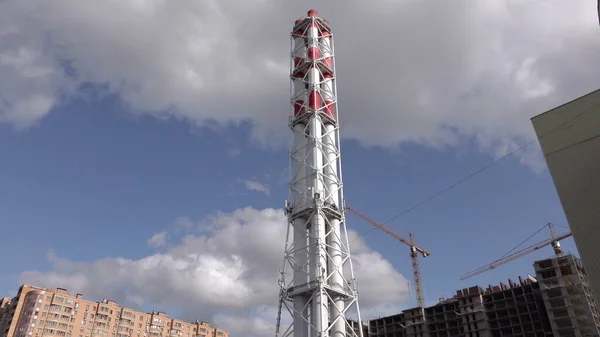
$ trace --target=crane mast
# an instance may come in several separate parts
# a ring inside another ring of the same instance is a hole
[[[389,235],[393,237],[410,248],[410,253],[415,290],[417,299],[417,303],[420,308],[425,308],[425,303],[423,293],[423,289],[422,280],[420,272],[419,259],[419,254],[423,257],[428,257],[430,253],[416,245],[412,233],[409,233],[409,240],[408,240],[392,231],[380,223],[374,220],[357,210],[345,205],[345,209]]]
[[[409,237],[411,245],[410,247],[411,251],[411,260],[413,275],[413,277],[415,284],[417,303],[420,308],[425,308],[425,302],[423,294],[423,288],[421,276],[418,256],[418,252],[414,243],[414,238],[412,234],[413,233],[409,233]],[[424,255],[422,256],[426,257],[429,255]]]

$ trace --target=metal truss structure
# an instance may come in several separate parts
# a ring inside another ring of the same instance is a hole
[[[294,135],[290,151],[290,168],[289,199],[285,207],[288,223],[284,262],[280,280],[280,296],[276,337],[363,337],[358,300],[357,282],[354,276],[346,227],[341,168],[340,141],[338,118],[333,36],[328,22],[319,17],[316,11],[310,10],[305,18],[297,20],[291,34],[291,100],[292,112],[289,125]],[[282,326],[282,311],[291,314],[292,322],[287,328]],[[350,311],[358,317],[356,322],[346,319]]]

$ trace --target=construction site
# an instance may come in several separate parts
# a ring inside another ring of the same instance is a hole
[[[64,2],[0,0],[5,25],[0,25],[0,36],[7,45],[0,52],[0,122],[15,129],[0,129],[0,183],[5,264],[0,286],[8,289],[17,278],[22,284],[12,297],[0,297],[0,337],[232,337],[236,336],[322,337],[600,337],[600,89],[563,104],[568,97],[600,87],[594,67],[596,15],[600,24],[600,0],[590,1],[569,13],[560,1],[488,1],[425,7],[422,2],[382,1],[378,8],[369,2],[355,2],[346,13],[339,4],[318,2],[332,11],[331,23],[315,9],[281,20],[299,2],[145,1]],[[412,211],[508,158],[503,168],[418,210]],[[342,62],[337,66],[335,19],[343,33]],[[542,228],[504,255],[506,241],[520,241],[530,227]],[[338,69],[349,73],[348,87],[338,93]],[[346,181],[357,187],[346,200],[343,170],[347,168]],[[279,148],[283,128],[289,141],[289,150]],[[43,132],[32,130],[52,113]],[[494,273],[501,266],[514,268],[507,275]],[[578,25],[591,12],[595,20]]]
[[[452,298],[441,298],[434,306],[426,306],[418,259],[430,256],[430,252],[418,245],[410,232],[407,239],[345,203],[343,191],[335,62],[334,35],[328,21],[320,17],[316,10],[309,10],[306,16],[295,21],[291,34],[290,74],[291,90],[289,127],[291,131],[289,198],[285,204],[288,226],[283,267],[281,271],[276,336],[291,337],[343,336],[364,337],[482,337],[521,336],[534,337],[599,336],[600,323],[595,298],[585,269],[579,257],[563,252],[559,241],[572,236],[571,232],[557,235],[552,224],[548,224],[550,238],[463,275],[462,281],[546,247],[552,247],[555,256],[534,262],[534,274],[483,288],[476,286],[458,290]],[[349,212],[406,246],[411,263],[417,306],[393,315],[368,321],[361,320],[357,283],[354,273],[346,227],[346,216]]]
[[[599,324],[598,311],[592,296],[585,272],[579,259],[572,255],[566,255],[535,262],[535,276],[529,275],[494,286],[490,285],[485,289],[476,286],[456,291],[456,295],[448,299],[440,299],[438,304],[429,307],[408,309],[399,314],[368,321],[369,337],[403,337],[407,336],[422,337],[443,337],[458,336],[481,337],[518,336],[534,337],[543,336],[551,337],[568,336],[597,336]]]

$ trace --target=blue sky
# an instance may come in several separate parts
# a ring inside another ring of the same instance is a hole
[[[51,4],[28,0],[0,1],[0,223],[4,231],[0,252],[5,258],[0,293],[12,296],[20,282],[66,288],[97,300],[107,297],[142,310],[158,307],[184,319],[207,319],[241,337],[265,336],[272,333],[278,291],[276,282],[284,251],[286,182],[289,102],[290,28],[312,6],[333,26],[346,203],[383,222],[527,143],[535,136],[529,118],[596,89],[600,75],[597,13],[591,1],[456,1],[439,3],[414,1],[327,1],[308,0],[300,2],[228,0],[210,1],[63,1]],[[433,253],[420,263],[428,303],[475,283],[484,286],[531,273],[533,260],[552,255],[550,247],[462,283],[458,276],[498,258],[548,222],[557,223],[559,232],[567,230],[565,217],[538,147],[532,145],[387,225],[405,237],[412,230],[419,244]],[[407,292],[411,273],[407,248],[380,232],[374,231],[353,243],[364,318],[393,313],[415,304]],[[351,214],[347,225],[354,235],[372,228]],[[572,240],[562,242],[567,251],[576,252]],[[546,229],[527,244],[548,238]]]
[[[287,151],[260,150],[246,145],[248,131],[245,125],[217,131],[206,129],[192,131],[189,123],[174,120],[162,121],[149,117],[131,117],[115,97],[101,100],[74,102],[50,114],[39,126],[20,133],[3,124],[0,130],[0,156],[3,162],[0,178],[0,221],[6,227],[5,237],[21,238],[7,241],[0,247],[1,255],[18,257],[7,261],[0,285],[6,295],[16,287],[21,272],[28,270],[48,271],[51,267],[45,258],[50,248],[59,256],[82,262],[89,262],[106,257],[141,258],[153,253],[146,240],[180,215],[196,219],[249,206],[256,208],[280,208],[287,195],[284,171],[287,167]],[[421,263],[426,295],[429,300],[450,295],[456,289],[478,283],[484,286],[531,272],[534,259],[553,255],[550,247],[467,281],[458,281],[459,275],[501,256],[549,221],[558,224],[558,231],[566,231],[566,221],[548,172],[536,173],[513,158],[509,158],[389,224],[390,228],[404,236],[411,230],[420,244],[432,252],[432,256]],[[441,151],[410,144],[394,151],[363,147],[352,140],[342,143],[346,203],[382,222],[423,200],[491,162],[490,156],[477,153],[468,145]],[[407,278],[411,276],[408,249],[379,231],[366,234],[366,241],[392,263]],[[270,195],[247,190],[238,180],[254,180],[270,187]],[[348,226],[362,233],[372,228],[350,214]],[[548,231],[543,231],[528,244],[548,238]],[[575,251],[571,240],[564,243],[566,250]],[[227,149],[239,148],[239,154],[229,155]]]

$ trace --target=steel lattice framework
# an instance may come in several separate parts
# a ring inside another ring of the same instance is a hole
[[[294,136],[290,148],[290,169],[289,198],[285,210],[289,222],[286,241],[284,262],[280,280],[280,296],[276,336],[311,337],[363,337],[357,293],[357,285],[350,257],[350,251],[345,222],[340,154],[340,140],[336,94],[333,34],[328,22],[320,18],[315,10],[310,10],[305,18],[297,20],[291,34],[291,100],[292,112],[289,123]],[[282,311],[291,314],[292,323],[282,330]],[[350,310],[357,316],[357,325],[345,318]]]

